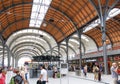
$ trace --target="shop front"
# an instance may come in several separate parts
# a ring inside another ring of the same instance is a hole
[[[112,56],[108,56],[108,70],[110,74],[110,69],[112,65],[113,62],[117,63],[118,67],[118,74],[120,74],[120,55],[110,55]],[[99,57],[98,60],[98,62],[104,65],[103,58],[104,57]]]

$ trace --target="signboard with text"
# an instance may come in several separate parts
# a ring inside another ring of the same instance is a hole
[[[60,73],[63,74],[67,74],[68,72],[68,63],[61,63],[60,66]]]

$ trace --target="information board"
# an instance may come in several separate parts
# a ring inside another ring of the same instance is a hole
[[[63,74],[67,74],[68,72],[68,63],[61,63],[60,68],[60,73]]]

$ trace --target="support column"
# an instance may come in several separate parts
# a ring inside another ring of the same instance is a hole
[[[110,12],[113,7],[114,9],[114,6],[120,1],[118,0],[113,0],[115,1],[111,4],[109,4],[110,2],[110,0],[107,0],[103,2],[105,3],[101,3],[101,0],[96,0],[96,2],[93,0],[89,0],[89,1],[94,7],[95,8],[98,15],[101,23],[100,22],[101,27],[102,35],[103,51],[103,53],[104,64],[105,72],[104,70],[105,74],[108,74],[108,64],[107,59],[108,61],[107,57],[108,59],[107,55],[106,42],[106,29],[105,26],[106,28],[106,23],[105,23],[109,13]]]
[[[12,56],[12,67],[16,67],[14,65],[15,61],[14,56]]]
[[[60,43],[58,43],[58,56],[60,56]],[[60,64],[61,60],[60,59],[58,63],[58,64],[60,68]]]
[[[4,63],[5,51],[5,43],[3,41],[3,51],[2,62],[2,67],[4,67]]]
[[[19,66],[18,65],[18,60],[19,59],[15,58],[15,67]]]
[[[67,60],[66,62],[69,63],[68,60],[69,60],[68,57],[69,53],[68,55],[68,46],[69,38],[66,38],[66,48]]]
[[[7,63],[8,67],[10,67],[11,59],[10,51],[7,49],[7,53],[8,59],[8,65]]]
[[[2,63],[2,67],[4,67],[4,60],[5,48],[5,42],[1,34],[0,33],[0,38],[2,42],[3,50]]]
[[[11,61],[12,53],[7,45],[5,45],[7,50],[8,63],[8,67],[12,66],[11,65],[11,63],[12,59]]]
[[[77,34],[78,34],[79,40],[79,52],[80,56],[79,61],[80,72],[81,74],[82,62],[82,42],[81,44],[82,40],[81,42],[81,37],[83,30],[84,29],[80,29]]]

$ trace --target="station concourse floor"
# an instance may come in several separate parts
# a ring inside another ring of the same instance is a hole
[[[87,77],[84,77],[82,73],[81,76],[76,76],[75,72],[69,72],[67,76],[64,76],[60,78],[48,78],[48,81],[50,81],[46,84],[112,84],[112,80],[111,75],[102,75],[102,79],[101,82],[96,81],[95,82],[93,73],[89,73],[88,72]],[[6,76],[6,84],[9,84],[10,78],[12,77],[13,73],[12,72],[8,72]],[[29,78],[29,84],[36,84],[36,82],[38,78]],[[119,78],[120,80],[120,75]]]

